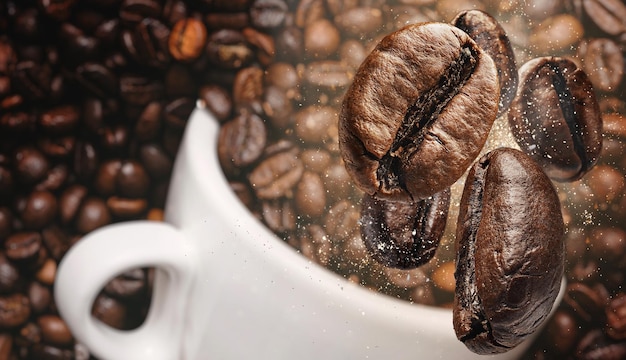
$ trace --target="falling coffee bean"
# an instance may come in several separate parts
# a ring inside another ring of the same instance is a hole
[[[485,155],[470,169],[461,200],[456,233],[456,286],[453,312],[454,328],[458,338],[472,351],[479,354],[488,354],[505,352],[518,345],[538,328],[547,317],[558,294],[564,267],[564,226],[558,196],[550,180],[535,162],[521,151],[507,148],[499,148]]]
[[[359,69],[343,101],[339,123],[339,146],[347,169],[356,185],[366,193],[378,198],[409,201],[426,198],[451,186],[466,170],[482,148],[497,113],[499,92],[496,68],[491,58],[462,30],[446,24],[429,23],[408,26],[383,38]]]
[[[414,202],[396,202],[377,199],[368,195],[363,198],[361,206],[360,230],[364,243],[372,258],[387,266],[404,269],[414,268],[424,264],[433,258],[445,229],[450,199],[450,191],[447,189],[426,199]]]
[[[551,179],[558,181],[573,181],[579,179],[593,167],[597,161],[602,147],[602,118],[591,83],[583,70],[569,59],[556,57],[541,57],[526,62],[519,70],[520,85],[511,106],[508,117],[511,130],[520,148],[541,166]]]

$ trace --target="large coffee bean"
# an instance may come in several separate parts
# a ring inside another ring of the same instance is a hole
[[[500,97],[498,111],[498,115],[505,113],[509,106],[516,92],[518,83],[518,75],[514,52],[505,31],[495,18],[485,12],[478,10],[467,10],[458,14],[452,22],[452,24],[464,31],[493,59],[497,69],[500,89]]]
[[[347,169],[357,186],[367,193],[378,198],[397,200],[416,200],[426,198],[449,187],[462,175],[481,150],[497,113],[499,92],[496,68],[491,58],[463,31],[447,24],[431,23],[406,27],[385,37],[361,65],[343,101],[339,124],[339,145]]]
[[[433,258],[445,229],[450,199],[450,191],[447,189],[429,198],[414,202],[398,202],[379,200],[371,196],[366,195],[362,200],[360,227],[363,240],[368,251],[373,258],[386,266],[404,269],[414,268],[426,263]]]
[[[580,178],[596,164],[602,147],[602,120],[598,104],[591,83],[585,73],[570,60],[557,57],[542,57],[528,61],[519,69],[520,85],[511,106],[508,117],[511,130],[522,150],[541,165],[550,178],[557,181],[572,181]]]
[[[535,162],[519,150],[500,148],[485,155],[470,169],[461,200],[456,233],[456,288],[453,314],[455,331],[459,339],[471,350],[480,354],[485,354],[506,352],[520,343],[537,329],[548,315],[558,294],[564,267],[564,226],[558,197],[550,180]]]

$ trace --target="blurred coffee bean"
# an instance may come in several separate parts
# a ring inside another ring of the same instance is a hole
[[[304,53],[304,36],[302,30],[294,26],[286,26],[277,33],[275,42],[276,48],[276,54],[279,59],[287,60],[292,59],[301,59]]]
[[[61,135],[63,136],[43,137],[39,138],[37,144],[38,147],[46,156],[54,158],[65,158],[70,156],[75,151],[76,138],[71,135]],[[56,165],[52,171],[56,171],[54,169],[67,169],[66,164]]]
[[[261,29],[271,29],[280,26],[283,22],[287,13],[288,7],[284,0],[252,0],[249,12],[252,25]]]
[[[32,358],[44,360],[75,360],[75,356],[73,350],[64,348],[60,348],[55,346],[44,344],[35,344],[30,350]]]
[[[111,221],[111,216],[106,204],[101,198],[90,197],[85,199],[79,209],[75,222],[76,230],[81,233],[85,234],[110,223]]]
[[[44,342],[51,345],[64,346],[71,345],[73,341],[73,337],[66,323],[59,317],[55,315],[42,315],[36,320],[41,330],[43,343]]]
[[[321,144],[331,139],[328,132],[332,125],[338,122],[338,114],[337,109],[327,106],[318,106],[312,105],[301,110],[295,114],[295,133],[302,142],[309,145],[314,144]]]
[[[257,115],[245,112],[225,123],[221,126],[218,138],[218,155],[220,162],[225,170],[229,171],[238,168],[250,165],[259,159],[262,154],[267,142],[266,128],[262,119]]]
[[[155,100],[160,100],[163,96],[164,91],[163,84],[153,79],[135,75],[124,75],[119,79],[120,95],[126,103],[140,106],[144,106]]]
[[[128,53],[135,61],[141,65],[162,69],[166,67],[170,61],[170,54],[168,48],[168,40],[170,36],[170,29],[158,20],[153,18],[145,18],[140,21],[132,31],[125,31],[122,35],[122,40],[125,48]]]
[[[170,173],[173,165],[173,161],[161,146],[156,143],[148,143],[141,146],[139,150],[139,159],[152,179],[159,179],[167,177]]]
[[[295,208],[298,213],[305,217],[315,218],[324,214],[326,210],[326,191],[321,177],[316,173],[308,171],[304,171],[300,180],[296,186],[294,194],[294,198]]]
[[[333,91],[344,89],[350,84],[354,75],[353,70],[343,63],[338,61],[324,60],[309,63],[304,72],[304,80],[315,88]]]
[[[231,115],[233,106],[231,94],[223,88],[217,85],[208,84],[200,88],[198,97],[203,101],[206,108],[221,122],[227,120]]]
[[[42,265],[35,275],[36,279],[43,284],[50,286],[54,284],[54,280],[56,276],[57,263],[54,259],[48,258]]]
[[[4,254],[4,252],[0,252],[0,294],[6,294],[11,293],[17,290],[17,286],[20,281],[20,275],[18,269],[8,260]]]
[[[613,360],[624,359],[626,356],[626,342],[615,342],[610,339],[599,329],[592,329],[584,336],[578,344],[574,353],[575,359],[584,360],[595,360],[599,359],[606,360]]]
[[[0,241],[4,239],[12,233],[13,227],[13,215],[10,209],[6,207],[0,207]],[[0,172],[0,179],[2,175]]]
[[[209,35],[207,42],[206,55],[211,63],[220,67],[228,69],[237,69],[247,65],[253,60],[253,52],[247,43],[243,35],[238,31],[230,29],[223,29],[214,32]]]
[[[614,167],[609,165],[600,164],[591,170],[587,175],[587,182],[593,193],[595,198],[595,202],[599,203],[610,203],[618,197],[623,192],[626,187],[626,179],[622,173]]]
[[[330,207],[324,221],[324,227],[327,233],[331,237],[333,241],[339,241],[346,240],[352,237],[358,228],[358,223],[360,215],[358,209],[350,202],[346,200],[341,200]],[[363,243],[362,242],[359,235],[359,243]],[[366,254],[364,247],[363,250]]]
[[[19,264],[26,263],[30,263],[37,260],[42,244],[41,234],[37,232],[16,232],[7,238],[4,244],[6,257],[11,260]]]
[[[604,309],[607,303],[608,293],[601,283],[597,283],[592,287],[582,283],[577,283],[576,282],[568,284],[563,300],[563,302],[574,312],[572,313],[586,323],[594,322],[600,324],[602,324],[605,319]]]
[[[195,108],[196,104],[195,100],[190,98],[184,97],[180,97],[182,98],[175,99],[166,104],[164,108],[164,115],[165,123],[171,128],[181,131],[185,128],[187,121],[190,117],[191,113]]]
[[[52,294],[51,289],[47,287],[36,281],[32,281],[28,288],[28,296],[30,304],[32,311],[36,314],[40,314],[47,311],[52,301]]]
[[[325,58],[337,51],[340,43],[340,35],[338,30],[333,23],[326,19],[320,19],[307,25],[304,31],[304,43],[305,55],[312,58]]]
[[[106,203],[108,208],[113,216],[120,218],[132,218],[137,217],[144,213],[147,208],[148,204],[147,199],[135,198],[124,198],[116,196],[112,196],[107,199]]]
[[[50,256],[58,262],[63,256],[69,248],[71,244],[71,240],[66,232],[55,225],[45,228],[42,232],[42,238],[45,248],[49,251]]]
[[[599,30],[611,35],[618,35],[626,32],[626,4],[625,4],[619,0],[582,0],[582,8],[587,19],[593,23]]]
[[[262,218],[268,228],[278,234],[284,234],[295,229],[296,227],[295,211],[291,202],[284,199],[278,198],[279,199],[274,199],[262,201],[261,206]]]
[[[605,310],[607,319],[606,330],[608,336],[616,340],[626,340],[626,293],[621,293],[609,301],[608,305]]]
[[[97,63],[86,63],[77,67],[75,73],[74,77],[79,86],[83,88],[86,92],[104,100],[117,95],[120,87],[117,77],[108,68],[101,64]]]
[[[62,23],[59,37],[62,42],[60,45],[61,54],[64,61],[72,65],[77,65],[86,61],[95,61],[101,56],[100,47],[100,43],[98,39],[94,37],[86,35],[81,29],[69,23]]]
[[[233,103],[234,107],[237,112],[246,111],[251,111],[261,115],[262,111],[263,81],[263,71],[260,67],[254,66],[249,66],[238,71],[233,82]]]
[[[104,291],[107,295],[121,299],[131,298],[142,294],[147,288],[145,272],[141,269],[133,269],[117,276],[113,279],[105,286]]]
[[[129,160],[122,163],[115,179],[115,185],[119,195],[134,198],[144,197],[149,188],[150,182],[150,178],[142,164],[136,161]]]
[[[98,167],[99,157],[95,147],[91,142],[85,141],[81,141],[75,145],[74,152],[74,167],[73,169],[78,178],[82,180],[90,180]]]
[[[37,230],[43,228],[53,221],[56,216],[58,206],[56,197],[51,193],[47,191],[33,191],[26,199],[25,206],[20,215],[20,217],[25,228],[31,230]]]
[[[284,151],[273,155],[265,159],[254,168],[248,175],[248,179],[258,198],[261,199],[273,199],[284,196],[291,193],[294,187],[300,179],[304,171],[304,167],[301,160],[297,157],[297,151]]]
[[[130,26],[136,24],[147,18],[158,18],[162,11],[162,8],[160,2],[155,0],[123,0],[120,8],[119,17]]]
[[[292,111],[293,109],[291,99],[288,98],[288,94],[283,90],[275,86],[266,87],[263,95],[262,104],[263,111],[270,121],[273,126],[278,129],[286,129],[290,126]]]
[[[617,88],[622,81],[624,74],[624,58],[621,47],[612,40],[604,38],[600,38],[581,41],[577,51],[578,55],[581,59],[583,68],[588,75],[595,89],[601,91],[610,92]]]
[[[86,187],[78,184],[76,184],[71,186],[64,190],[59,199],[59,211],[61,220],[63,224],[66,224],[73,220],[77,212],[80,205],[87,194],[88,191]]]
[[[119,159],[111,159],[101,163],[96,173],[94,186],[97,192],[101,195],[106,197],[115,194],[116,190],[116,182],[117,175],[120,170],[122,163]]]
[[[68,167],[63,163],[57,165],[50,169],[43,180],[36,185],[34,189],[40,191],[56,191],[64,185],[68,177]]]
[[[130,141],[130,135],[128,127],[121,124],[118,125],[106,126],[100,130],[100,146],[102,150],[110,155],[123,155]]]
[[[596,259],[613,267],[626,268],[626,231],[616,227],[595,227],[591,232],[589,239],[589,248],[591,253]]]
[[[27,297],[19,293],[10,295],[0,296],[0,329],[9,329],[17,327],[25,323],[28,319],[31,313],[29,301]]]
[[[12,84],[15,89],[27,98],[33,101],[44,101],[51,91],[52,73],[51,68],[46,64],[41,65],[33,61],[22,61],[15,66],[15,69],[12,73]]]
[[[178,21],[174,26],[168,40],[169,52],[174,58],[180,61],[190,61],[199,57],[206,44],[207,34],[206,28],[200,20],[193,18],[186,18]]]
[[[568,14],[560,14],[552,17],[548,18],[535,26],[532,31],[529,38],[530,47],[535,55],[558,55],[563,51],[569,49],[581,39],[584,33],[583,26],[577,18]]]
[[[579,325],[575,317],[569,311],[562,309],[558,309],[548,321],[547,326],[546,333],[549,339],[550,343],[559,354],[565,354],[570,352],[575,346],[580,337]]]
[[[133,135],[138,141],[142,142],[152,140],[156,138],[161,128],[162,106],[159,102],[154,101],[146,105],[136,122]]]
[[[28,146],[17,149],[14,155],[15,173],[17,179],[27,185],[29,185],[39,181],[45,176],[50,166],[48,161],[44,155],[34,147]]]
[[[108,325],[117,329],[123,329],[125,324],[124,319],[126,318],[127,312],[126,306],[121,302],[104,294],[100,294],[93,303],[92,314],[99,320]]]
[[[77,124],[79,120],[80,114],[75,106],[69,105],[63,105],[46,111],[41,114],[39,119],[39,123],[43,130],[55,134],[66,133],[72,130]]]
[[[335,16],[334,21],[341,32],[348,36],[356,38],[364,38],[373,37],[381,28],[383,24],[383,13],[379,8],[371,7],[355,7],[340,13]]]
[[[10,359],[11,353],[13,346],[13,337],[11,334],[7,333],[0,333],[0,358],[5,359]]]

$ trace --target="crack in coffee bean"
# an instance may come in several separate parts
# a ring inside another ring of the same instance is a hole
[[[474,71],[477,63],[477,51],[472,47],[464,44],[457,60],[452,62],[437,84],[423,93],[407,110],[404,118],[396,134],[393,142],[388,152],[379,160],[380,164],[376,171],[376,175],[380,183],[380,189],[386,192],[392,192],[394,187],[399,187],[408,192],[405,185],[405,180],[402,174],[401,163],[406,161],[416,150],[421,144],[426,133],[433,134],[436,140],[447,150],[443,140],[429,131],[431,126],[452,98],[460,91]]]

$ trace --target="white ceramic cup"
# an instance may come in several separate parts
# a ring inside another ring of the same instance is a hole
[[[106,226],[87,235],[71,248],[60,264],[55,285],[55,299],[60,313],[77,339],[99,358],[112,360],[289,359],[516,359],[531,344],[528,340],[508,353],[486,357],[473,354],[454,336],[451,310],[413,304],[371,291],[352,283],[307,259],[275,236],[244,207],[230,188],[218,163],[216,147],[219,124],[207,111],[199,108],[191,116],[175,163],[165,211],[165,222],[134,221]],[[97,294],[110,279],[126,270],[149,266],[156,267],[153,300],[147,319],[140,328],[130,331],[121,331],[108,327],[90,315],[90,309]]]

